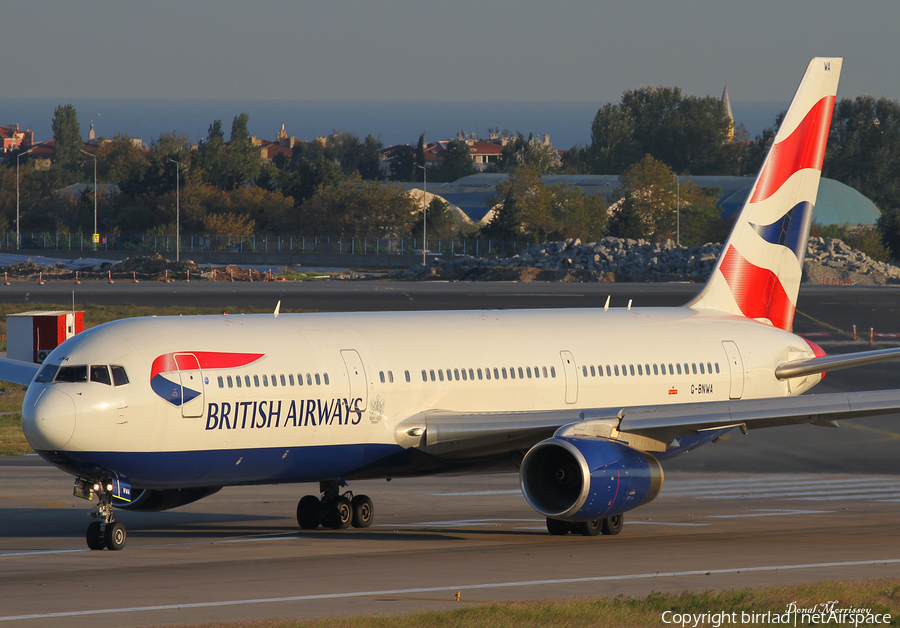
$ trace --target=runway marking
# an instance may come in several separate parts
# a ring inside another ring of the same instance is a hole
[[[498,490],[482,491],[460,492],[436,493],[428,495],[430,496],[473,496],[496,495],[508,495],[521,494],[521,489],[516,489],[514,490]]]
[[[760,573],[791,570],[833,568],[899,564],[900,559],[882,559],[854,561],[714,569],[709,569],[572,578],[498,582],[490,583],[396,589],[315,594],[283,597],[234,600],[223,600],[191,603],[113,608],[8,616],[0,616],[0,622],[106,615],[121,613],[150,612],[231,606],[268,604],[365,597],[379,597],[444,592],[466,591],[603,582],[717,575],[744,573]]]
[[[708,518],[718,518],[722,519],[735,518],[758,517],[794,515],[801,514],[825,514],[835,512],[833,511],[801,510],[775,510],[757,509],[757,511],[752,513],[728,515],[709,515]]]
[[[21,500],[31,501],[47,504],[40,509],[51,508],[60,508],[66,506],[66,502],[57,501],[45,499],[29,497],[25,497],[4,495],[0,495],[0,499]]]
[[[498,518],[492,518],[490,519],[475,519],[459,520],[437,521],[397,524],[377,524],[371,527],[387,527],[391,528],[408,527],[460,527],[496,524],[506,522],[543,522],[545,519],[520,519]]]

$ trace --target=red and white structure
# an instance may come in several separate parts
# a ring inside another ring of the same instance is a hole
[[[32,311],[21,313],[7,315],[7,358],[25,362],[42,363],[53,349],[84,329],[83,318],[83,311]]]

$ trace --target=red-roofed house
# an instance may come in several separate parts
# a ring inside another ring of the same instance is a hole
[[[21,131],[18,124],[8,126],[0,125],[0,152],[7,152],[23,148],[27,148],[33,145],[33,132],[29,129]]]

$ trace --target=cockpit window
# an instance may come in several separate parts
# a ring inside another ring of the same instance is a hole
[[[44,383],[48,383],[53,381],[55,375],[60,366],[57,365],[49,364],[44,366],[40,371],[35,379],[36,382]]]
[[[80,383],[87,382],[87,366],[83,365],[78,366],[62,366],[59,370],[55,380],[57,382]]]
[[[124,367],[119,365],[111,365],[110,368],[112,372],[113,381],[116,387],[121,386],[129,384],[129,380],[126,372]]]
[[[92,365],[90,368],[90,381],[101,383],[107,385],[111,385],[111,381],[108,367],[105,365]]]

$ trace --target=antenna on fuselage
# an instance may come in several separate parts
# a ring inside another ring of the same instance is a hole
[[[611,295],[608,295],[607,299],[604,306],[604,311],[607,311],[609,308],[610,303]]]
[[[276,305],[274,312],[274,317],[277,318],[280,312],[281,301],[279,300]]]
[[[628,310],[630,311],[632,303],[632,299],[629,299],[627,307],[627,311]]]

